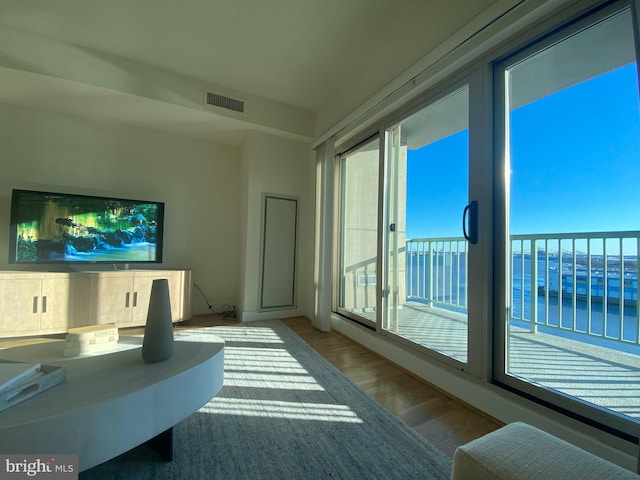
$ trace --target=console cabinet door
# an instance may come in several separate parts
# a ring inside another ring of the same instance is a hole
[[[172,321],[175,323],[186,319],[183,314],[183,303],[182,299],[183,293],[183,272],[179,271],[169,271],[165,273],[169,283],[169,287],[172,317]]]
[[[0,278],[0,333],[5,337],[18,336],[40,330],[40,318],[42,305],[41,296],[41,279],[37,276],[11,276]]]
[[[147,316],[149,303],[153,281],[156,279],[166,279],[168,280],[172,318],[173,322],[182,320],[180,311],[182,307],[181,296],[182,289],[180,271],[135,271],[134,290],[137,300],[137,304],[133,310],[132,315],[132,324],[142,326],[146,325]]]
[[[95,273],[91,274],[91,316],[93,324],[115,323],[118,327],[131,326],[132,322],[132,306],[136,300],[133,294],[133,275],[130,273],[108,273]]]
[[[177,309],[177,317],[174,318],[174,321],[181,321],[190,319],[192,316],[192,287],[193,283],[192,272],[191,270],[184,270],[177,273],[178,290],[175,294],[177,297],[175,307],[172,302],[172,308]]]
[[[148,274],[145,272],[136,272],[134,279],[133,289],[135,301],[132,311],[131,325],[143,326],[146,325],[147,314],[153,279],[159,278],[157,273]]]
[[[64,332],[70,328],[93,324],[90,313],[90,279],[80,273],[71,275],[46,275],[42,277],[41,296],[42,307],[40,325],[41,333],[57,333]]]

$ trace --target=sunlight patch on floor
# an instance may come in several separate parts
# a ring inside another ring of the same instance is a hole
[[[325,389],[296,358],[290,351],[279,346],[285,343],[275,330],[271,328],[253,327],[249,328],[227,327],[216,327],[214,333],[225,340],[225,352],[224,387],[230,387],[225,396],[224,391],[201,408],[200,412],[222,415],[236,415],[271,418],[351,423],[363,423],[348,405],[315,402],[309,402],[310,397],[322,393],[322,398],[326,401]],[[238,398],[232,393],[234,388],[247,389],[249,398]],[[291,400],[292,395],[305,395],[305,401]],[[282,397],[282,401],[273,397]]]
[[[276,418],[351,423],[364,423],[347,405],[338,405],[296,402],[250,399],[228,398],[215,398],[199,411],[214,414],[252,416],[270,418]]]
[[[267,374],[261,373],[233,372],[225,372],[224,377],[224,385],[229,386],[251,388],[259,388],[275,390],[279,389],[288,390],[321,391],[325,390],[314,378],[310,376],[290,375],[282,373]]]
[[[233,347],[227,346],[225,349],[225,371],[241,371],[264,372],[286,372],[289,374],[296,374],[303,375],[308,373],[292,355],[286,349],[269,349],[238,347]]]
[[[175,337],[188,337],[184,340],[203,341],[207,339],[200,339],[199,336],[218,336],[222,338],[227,342],[266,344],[283,344],[284,342],[278,334],[272,328],[262,327],[241,328],[231,326],[227,327],[215,327],[215,330],[207,331],[203,329],[175,333]]]

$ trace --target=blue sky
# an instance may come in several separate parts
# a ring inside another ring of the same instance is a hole
[[[640,230],[640,123],[636,67],[634,63],[591,79],[514,110],[511,117],[511,233],[553,233],[594,231]],[[409,152],[407,171],[407,238],[422,237],[461,236],[462,211],[468,200],[467,160],[468,156],[468,132],[464,131],[418,150]]]
[[[462,236],[462,212],[468,201],[468,129],[424,147],[419,150],[409,151],[407,163],[407,238]]]

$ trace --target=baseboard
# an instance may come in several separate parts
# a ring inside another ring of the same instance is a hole
[[[292,308],[292,309],[261,311],[243,311],[239,312],[239,319],[243,322],[248,322],[262,320],[268,320],[286,318],[300,316],[304,316],[305,314],[304,310],[299,308]]]

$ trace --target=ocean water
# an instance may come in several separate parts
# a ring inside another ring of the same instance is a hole
[[[609,302],[603,302],[602,287],[598,290],[597,285],[592,289],[590,302],[586,297],[586,281],[581,282],[579,276],[585,274],[584,269],[577,270],[577,294],[575,299],[565,291],[573,292],[572,273],[565,264],[560,265],[557,259],[549,259],[549,278],[545,278],[546,260],[541,257],[538,262],[538,277],[532,288],[531,255],[513,255],[513,262],[511,295],[511,325],[530,329],[532,310],[532,296],[537,303],[537,323],[538,331],[614,348],[640,355],[639,338],[639,325],[637,305],[637,276],[632,272],[625,272],[623,281],[625,302],[620,302],[620,276],[612,270],[608,278]],[[433,300],[439,307],[466,310],[466,253],[440,252],[431,258],[427,255],[407,254],[407,298],[419,302],[429,297],[430,267],[436,274],[432,288]],[[560,273],[564,273],[562,283],[566,294],[559,298]],[[600,272],[594,270],[591,275],[596,278]],[[549,295],[544,294],[544,289],[549,290]]]

